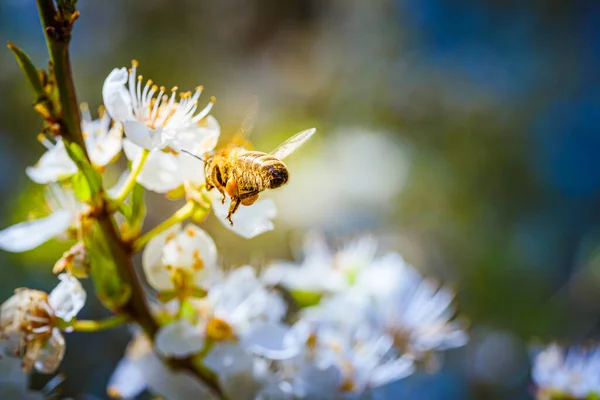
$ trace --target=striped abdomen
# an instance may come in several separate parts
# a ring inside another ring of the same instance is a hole
[[[283,162],[277,158],[269,154],[255,151],[250,151],[238,156],[236,160],[236,174],[237,184],[241,192],[258,191],[277,188],[283,185],[287,182],[289,177],[287,168]]]

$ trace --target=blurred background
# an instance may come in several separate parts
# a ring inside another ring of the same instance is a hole
[[[419,373],[389,388],[389,398],[418,399],[532,399],[529,375],[530,346],[554,339],[570,342],[598,336],[600,303],[600,2],[595,1],[399,0],[236,0],[218,1],[187,0],[81,1],[72,46],[72,61],[80,100],[99,107],[103,80],[114,67],[128,66],[132,57],[140,61],[140,73],[161,85],[192,89],[201,83],[218,101],[214,112],[226,138],[238,128],[254,95],[261,103],[252,139],[257,148],[266,152],[297,131],[316,125],[319,135],[288,160],[292,179],[287,187],[271,194],[280,209],[275,231],[247,241],[234,236],[211,218],[206,223],[226,263],[263,265],[272,258],[294,258],[306,230],[320,230],[337,242],[370,231],[382,238],[381,250],[397,250],[425,273],[456,287],[460,313],[470,317],[472,338],[468,347],[449,352],[440,372]],[[42,204],[40,190],[25,177],[24,168],[34,163],[44,150],[35,138],[42,126],[31,107],[32,97],[10,51],[0,51],[0,227],[21,221]],[[125,328],[106,333],[69,335],[62,393],[77,399],[103,399],[108,379],[130,336]],[[50,290],[56,282],[50,271],[54,262],[70,245],[54,242],[22,255],[0,253],[0,299],[8,298],[16,286]],[[4,0],[0,2],[0,39],[14,42],[28,52],[40,67],[48,60],[34,1]],[[180,205],[149,194],[150,214],[146,225],[151,227]],[[91,300],[81,316],[91,318],[107,314],[100,305]],[[35,376],[34,385],[43,386],[48,377]]]

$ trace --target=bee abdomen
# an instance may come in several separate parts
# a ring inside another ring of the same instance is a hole
[[[287,168],[280,160],[276,159],[275,158],[276,162],[269,163],[264,163],[262,167],[266,172],[269,177],[265,183],[265,187],[272,189],[277,188],[288,182],[289,176]]]

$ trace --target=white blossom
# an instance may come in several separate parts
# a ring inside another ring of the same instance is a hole
[[[144,390],[147,389],[154,394],[164,396],[170,400],[185,400],[195,398],[210,400],[215,398],[210,392],[197,378],[186,372],[173,370],[167,367],[153,351],[151,342],[142,334],[137,334],[130,343],[124,356],[118,364],[110,379],[107,391],[112,398],[134,398]]]
[[[179,319],[163,327],[158,332],[155,339],[155,345],[158,352],[166,356],[179,357],[185,357],[199,352],[203,349],[205,342],[204,337],[199,328],[192,325],[189,321],[183,319]]]
[[[277,213],[275,205],[272,199],[265,199],[256,201],[253,205],[240,207],[232,217],[233,227],[226,218],[227,217],[231,199],[227,195],[223,204],[222,197],[214,188],[210,194],[212,207],[216,217],[226,228],[247,239],[249,239],[266,232],[275,229],[272,220],[276,217]]]
[[[99,119],[93,120],[86,103],[82,104],[81,128],[87,151],[93,164],[98,167],[104,167],[116,158],[121,151],[122,129],[121,124],[116,123],[111,126],[111,119],[108,113],[103,113]],[[40,142],[45,146],[47,150],[35,165],[26,168],[26,173],[31,180],[40,184],[45,184],[59,181],[70,177],[78,172],[77,166],[69,156],[66,150],[64,141],[58,136],[54,143],[40,134]]]
[[[49,296],[45,292],[28,289],[18,289],[13,296],[3,303],[0,309],[0,354],[11,356],[17,355],[23,357],[23,366],[27,371],[33,367],[37,370],[44,373],[52,373],[57,369],[64,355],[65,347],[64,339],[59,329],[55,326],[57,317],[67,321],[71,320],[83,307],[86,295],[81,285],[76,279],[62,274],[61,281]]]
[[[111,120],[110,115],[106,112],[102,111],[99,119],[93,120],[87,104],[82,104],[82,116],[81,127],[85,143],[90,159],[94,166],[103,167],[114,161],[121,150],[122,144],[123,129],[121,124],[117,122],[111,125]]]
[[[170,95],[165,95],[165,88],[154,85],[150,79],[142,88],[142,76],[137,76],[137,62],[133,60],[131,69],[122,68],[113,70],[105,80],[103,88],[103,97],[105,106],[109,114],[117,121],[123,123],[126,136],[129,140],[138,145],[149,150],[157,150],[169,147],[177,151],[186,150],[198,155],[202,154],[207,131],[204,127],[202,121],[209,113],[214,103],[213,97],[208,105],[198,112],[198,100],[204,88],[198,87],[193,94],[190,92],[182,93],[177,100],[177,88],[173,88]],[[216,142],[215,138],[212,148]],[[212,136],[209,140],[213,141]]]
[[[299,351],[296,341],[286,339],[289,328],[281,322],[286,310],[286,305],[279,295],[273,291],[266,288],[263,283],[256,275],[252,267],[246,266],[231,270],[223,280],[211,287],[206,298],[193,300],[200,315],[206,330],[206,335],[217,341],[237,340],[247,351],[272,359],[289,358]]]
[[[85,211],[87,206],[80,202],[75,196],[73,192],[59,185],[51,185],[46,192],[46,201],[52,213],[48,216],[16,224],[0,231],[0,249],[12,252],[22,252],[30,250],[39,246],[52,238],[62,235],[71,228],[79,228],[79,215]]]
[[[467,343],[468,337],[461,323],[453,320],[455,312],[452,302],[454,297],[452,290],[446,287],[441,287],[431,280],[423,279],[415,269],[404,261],[399,255],[391,253],[377,260],[368,268],[363,270],[357,277],[357,290],[363,290],[374,299],[376,312],[379,322],[394,339],[396,346],[418,358],[433,350],[443,350],[462,346]]]
[[[182,229],[181,224],[177,224],[153,238],[144,249],[142,260],[145,275],[150,285],[159,291],[175,291],[190,288],[205,288],[216,270],[217,252],[215,243],[207,233],[190,222]]]
[[[306,236],[303,249],[304,259],[302,263],[298,264],[286,262],[273,263],[267,274],[269,280],[273,283],[279,282],[292,291],[315,293],[333,293],[340,292],[351,287],[358,273],[369,266],[374,259],[377,247],[376,241],[371,236],[365,236],[349,243],[336,252],[331,252],[322,236],[315,232]]]
[[[541,399],[568,396],[579,399],[586,398],[592,394],[600,395],[600,349],[596,347],[587,349],[583,347],[576,346],[565,350],[553,343],[535,356],[532,372],[532,378],[540,393]]]
[[[403,378],[412,373],[414,369],[412,357],[403,354],[394,348],[393,339],[370,320],[371,310],[368,303],[349,295],[335,297],[318,306],[306,309],[300,321],[296,323],[290,333],[296,341],[304,344],[304,350],[299,356],[280,362],[277,366],[279,379],[288,382],[290,386],[286,389],[293,398],[317,399],[342,398],[360,395],[364,392]],[[275,387],[282,389],[279,381]]]

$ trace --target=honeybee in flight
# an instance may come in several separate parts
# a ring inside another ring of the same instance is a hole
[[[269,153],[245,149],[242,145],[233,143],[206,158],[205,162],[206,190],[217,189],[223,197],[222,202],[225,203],[226,193],[230,196],[231,202],[226,219],[233,225],[232,217],[240,205],[248,206],[253,204],[258,198],[260,193],[266,189],[273,189],[281,187],[288,182],[289,176],[288,168],[282,161],[302,145],[317,131],[314,127],[300,132],[291,137]],[[251,121],[256,113],[256,108],[250,117],[245,119],[237,138],[244,142],[251,130]]]

